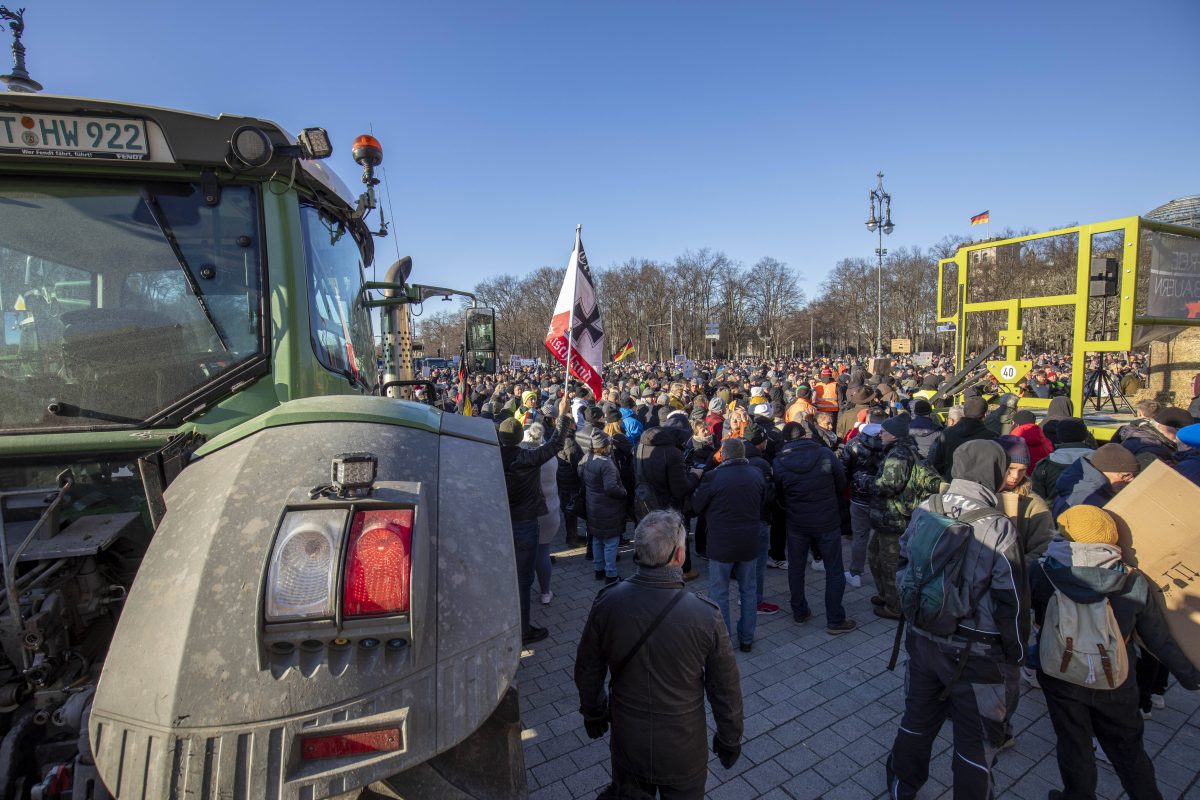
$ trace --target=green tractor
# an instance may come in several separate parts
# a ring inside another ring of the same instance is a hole
[[[363,276],[373,259],[374,172],[383,150],[368,136],[354,142],[367,189],[357,198],[319,161],[332,151],[324,130],[313,128],[292,137],[270,121],[201,115],[117,102],[16,93],[0,95],[0,299],[4,327],[0,371],[0,799],[182,798],[467,797],[520,797],[526,794],[514,681],[521,650],[515,573],[496,435],[491,423],[397,398],[413,388],[407,303],[450,290],[408,284],[411,261],[399,261],[378,284]],[[490,311],[469,314],[474,364],[495,364]],[[371,313],[383,307],[387,369],[378,370]]]

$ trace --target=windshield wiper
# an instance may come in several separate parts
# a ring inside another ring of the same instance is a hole
[[[156,196],[148,190],[143,190],[142,197],[148,208],[155,223],[166,240],[175,256],[188,284],[202,311],[217,337],[224,351],[229,353],[229,348],[209,307],[206,299],[179,245],[173,230],[170,226]]]
[[[46,407],[46,411],[54,416],[65,417],[85,417],[113,423],[140,425],[144,422],[139,419],[87,409],[52,398]]]

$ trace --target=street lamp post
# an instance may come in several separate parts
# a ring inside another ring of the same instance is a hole
[[[878,261],[877,272],[877,347],[879,357],[884,355],[882,340],[882,275],[883,259],[887,252],[883,247],[883,236],[892,234],[894,227],[890,214],[891,196],[884,190],[883,183],[884,174],[879,171],[877,187],[869,192],[870,217],[865,223],[869,232],[878,230],[879,242],[876,252]]]
[[[43,88],[41,84],[31,78],[26,68],[25,59],[26,50],[21,40],[25,25],[23,17],[24,9],[19,9],[14,12],[4,6],[0,6],[0,21],[7,23],[12,35],[13,70],[10,74],[0,75],[0,82],[4,83],[10,92],[27,93],[33,93],[40,92]]]

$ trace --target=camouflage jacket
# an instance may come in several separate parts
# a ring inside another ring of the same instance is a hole
[[[899,535],[904,532],[915,508],[931,494],[940,488],[940,476],[922,463],[915,442],[910,436],[894,441],[885,452],[878,473],[864,482],[864,487],[870,495],[870,516],[872,528],[881,533]]]

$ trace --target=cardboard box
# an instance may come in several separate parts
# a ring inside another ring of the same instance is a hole
[[[1200,488],[1163,463],[1156,461],[1104,506],[1116,518],[1120,542],[1127,563],[1138,567],[1163,593],[1169,627],[1175,639],[1193,663],[1200,666]]]

